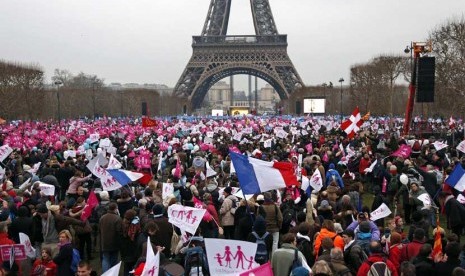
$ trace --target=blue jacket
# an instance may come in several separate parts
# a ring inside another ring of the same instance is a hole
[[[374,222],[373,221],[369,221],[370,226],[370,230],[371,234],[372,235],[371,240],[375,241],[379,241],[380,239],[380,232],[378,228]],[[353,230],[356,234],[359,232],[358,229],[359,222],[358,221],[354,221],[346,228]]]
[[[336,169],[335,171],[335,166],[332,162],[329,166],[329,170],[327,171],[326,176],[325,187],[327,187],[333,180],[333,179],[337,182],[338,186],[342,189],[344,188],[344,184],[342,179],[338,171]]]

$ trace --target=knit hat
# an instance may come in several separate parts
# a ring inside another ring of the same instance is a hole
[[[225,188],[224,191],[225,192],[228,194],[231,194],[232,192],[232,188],[229,186]]]
[[[360,232],[367,233],[369,233],[371,229],[370,225],[368,221],[364,221],[359,224],[359,228]]]
[[[321,200],[320,207],[317,209],[326,209],[330,208],[329,202],[327,200],[323,200],[322,202]]]
[[[99,194],[102,201],[109,201],[109,195],[108,191],[101,191]]]
[[[253,226],[253,230],[258,233],[265,233],[266,231],[266,223],[265,219],[261,216],[257,216]]]
[[[38,204],[36,208],[37,213],[39,213],[43,214],[48,213],[48,209],[46,205],[42,203],[40,204]]]
[[[153,208],[152,210],[153,212],[154,217],[161,217],[163,214],[164,209],[163,205],[159,204],[156,204]]]
[[[343,229],[341,224],[339,223],[334,223],[334,228],[336,233],[339,234],[343,233],[344,230]]]
[[[292,275],[295,276],[308,276],[310,273],[307,269],[302,266],[301,266],[294,268],[292,271]]]

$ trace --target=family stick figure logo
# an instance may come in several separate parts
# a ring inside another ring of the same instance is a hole
[[[246,270],[249,270],[253,268],[254,260],[254,256],[250,256],[248,259],[246,255],[245,255],[241,248],[241,246],[237,246],[237,249],[235,254],[232,253],[230,248],[229,246],[225,246],[224,248],[224,252],[223,256],[219,253],[216,254],[215,259],[218,262],[219,266],[231,268],[235,268],[234,267],[234,263],[232,267],[231,266],[232,264],[231,264],[234,259],[236,263],[235,269],[239,269],[239,265],[242,270],[248,269]]]
[[[173,217],[179,220],[184,221],[189,224],[194,224],[198,219],[197,217],[193,215],[193,210],[185,211],[172,210],[171,213],[172,217]]]

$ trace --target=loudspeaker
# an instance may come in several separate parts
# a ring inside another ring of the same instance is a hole
[[[416,102],[434,102],[435,73],[435,57],[422,57],[418,59],[417,74],[417,85]]]
[[[146,102],[142,102],[142,116],[147,116],[147,104]]]

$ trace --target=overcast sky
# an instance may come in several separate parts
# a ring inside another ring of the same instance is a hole
[[[0,0],[1,13],[0,20],[0,60],[39,64],[45,70],[48,83],[55,68],[66,69],[75,74],[83,72],[103,78],[107,84],[112,82],[159,83],[174,87],[192,54],[191,41],[193,35],[200,35],[211,0],[4,0]],[[380,54],[403,54],[403,49],[412,41],[424,41],[432,29],[452,18],[463,16],[465,9],[465,0],[424,0],[420,1],[404,0],[269,0],[279,33],[288,35],[288,53],[305,84],[316,85],[331,81],[336,84],[341,76],[348,82],[350,65],[363,63]],[[232,4],[228,34],[254,34],[249,0],[233,0]]]

